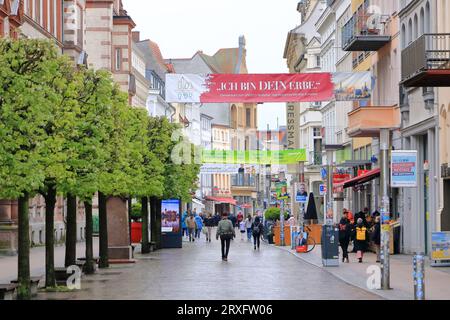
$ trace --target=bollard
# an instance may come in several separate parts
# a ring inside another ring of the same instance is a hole
[[[416,253],[413,258],[413,268],[414,290],[414,299],[417,300],[425,300],[425,284],[424,280],[425,274],[425,260],[424,262],[425,257],[423,253]]]

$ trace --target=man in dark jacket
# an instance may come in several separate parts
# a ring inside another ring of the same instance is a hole
[[[348,251],[348,247],[350,240],[352,229],[350,222],[348,218],[348,213],[344,212],[339,224],[339,242],[343,253],[342,262],[348,261],[346,262],[348,263],[349,262]]]
[[[357,219],[357,225],[354,231],[353,232],[354,246],[357,252],[357,257],[360,263],[364,262],[363,261],[363,257],[364,253],[367,249],[367,247],[369,239],[368,235],[368,231],[363,222],[362,218]]]

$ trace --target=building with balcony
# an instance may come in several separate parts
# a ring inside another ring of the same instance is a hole
[[[149,82],[150,91],[147,98],[146,105],[149,115],[161,117],[166,117],[169,121],[173,122],[177,121],[176,114],[177,109],[174,105],[170,104],[165,101],[165,74],[174,72],[173,66],[164,60],[160,49],[157,43],[148,39],[140,41],[138,32],[133,33],[136,46],[144,53],[145,67],[145,77]]]
[[[353,8],[357,7],[350,19],[345,23],[342,29],[342,50],[347,51],[376,51],[380,49],[385,45],[390,42],[391,38],[390,23],[390,14],[385,14],[390,12],[390,6],[385,2],[377,0],[366,0],[362,1],[354,1],[352,4]]]
[[[403,239],[404,251],[408,253],[422,251],[429,255],[431,251],[431,233],[441,228],[442,210],[439,206],[441,194],[439,190],[438,178],[440,169],[439,152],[439,106],[449,102],[439,100],[444,97],[440,88],[428,86],[438,83],[440,63],[445,63],[445,35],[439,35],[443,30],[438,29],[438,17],[445,20],[438,8],[442,9],[442,1],[428,0],[410,0],[401,2],[399,13],[401,61],[400,95],[401,99],[400,106],[402,117],[401,131],[402,141],[402,149],[409,150],[416,150],[418,154],[418,188],[402,188],[401,193],[401,220],[403,228]],[[443,39],[442,45],[439,39]]]

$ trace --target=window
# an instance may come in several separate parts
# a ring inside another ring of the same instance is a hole
[[[116,71],[120,71],[121,69],[121,49],[119,48],[118,47],[115,51],[115,69]]]
[[[252,109],[248,108],[246,110],[246,127],[251,127],[251,110]]]
[[[316,137],[321,137],[321,128],[317,127],[314,127],[313,130],[313,136]]]
[[[321,59],[320,55],[316,55],[316,67],[320,67],[321,65]]]

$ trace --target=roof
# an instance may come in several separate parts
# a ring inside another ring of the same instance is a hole
[[[173,73],[174,71],[173,65],[166,63],[163,57],[160,49],[157,43],[148,39],[147,40],[143,40],[136,43],[139,49],[144,53],[146,64],[146,68],[155,71],[161,79],[165,79],[165,73]]]

